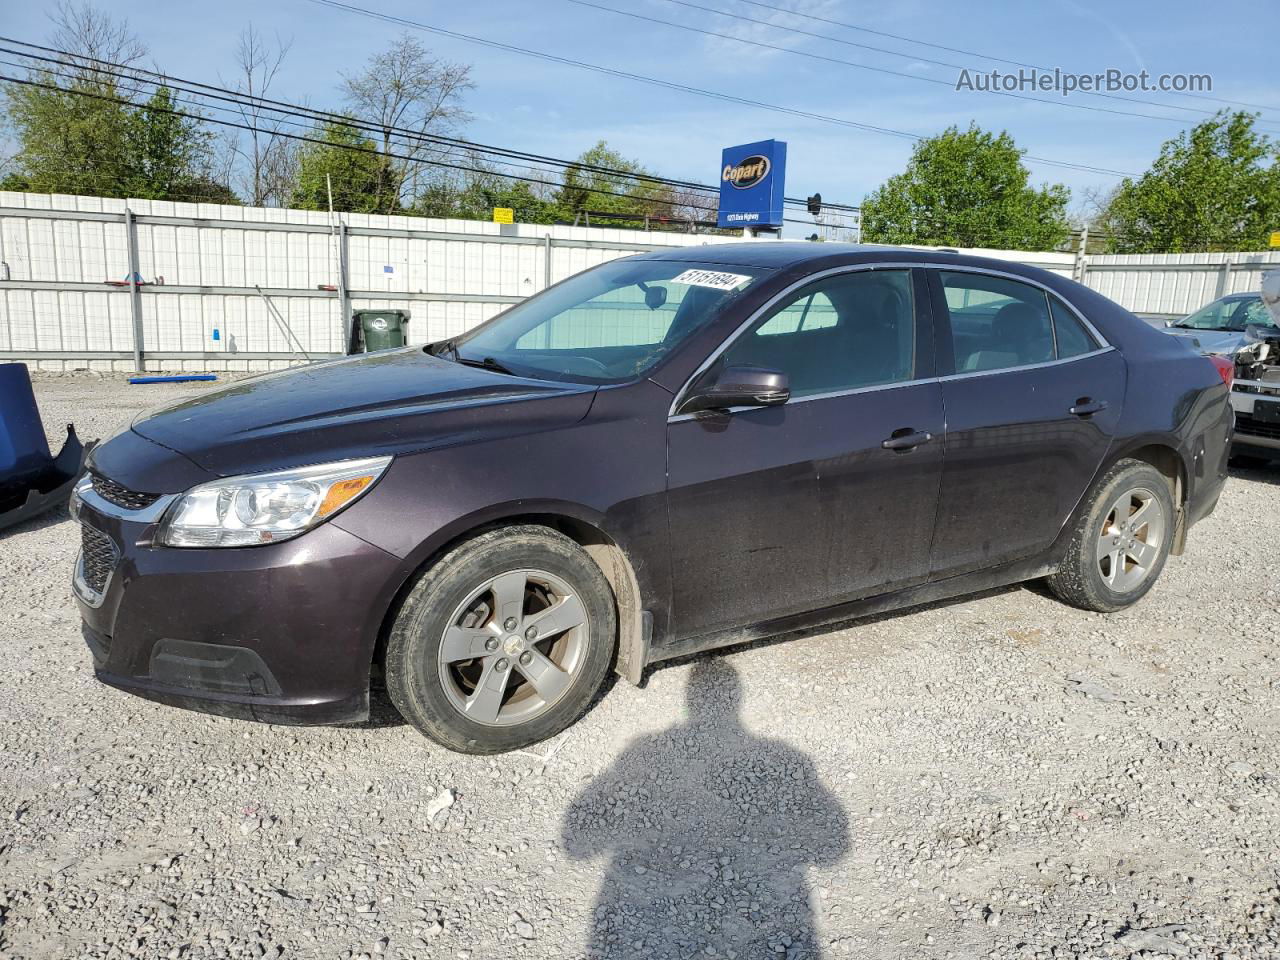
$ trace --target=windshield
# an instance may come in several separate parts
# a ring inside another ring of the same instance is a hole
[[[1275,327],[1274,322],[1261,297],[1256,296],[1228,297],[1217,300],[1177,322],[1174,326],[1202,330],[1242,332],[1250,325]]]
[[[704,327],[769,271],[759,268],[680,260],[644,260],[618,260],[584,272],[519,304],[472,331],[432,349],[436,354],[466,363],[480,364],[522,376],[601,384],[622,382],[640,377],[698,329]]]

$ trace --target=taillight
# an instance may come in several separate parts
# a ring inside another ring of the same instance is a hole
[[[1231,358],[1220,355],[1209,355],[1208,358],[1217,370],[1223,381],[1229,388],[1232,386],[1234,378],[1235,368],[1234,362]]]

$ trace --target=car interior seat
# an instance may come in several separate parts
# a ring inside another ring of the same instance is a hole
[[[1053,346],[1046,315],[1043,310],[1022,302],[1013,302],[1001,307],[992,319],[990,336],[988,345],[970,355],[963,367],[965,371],[996,369],[1053,360]]]

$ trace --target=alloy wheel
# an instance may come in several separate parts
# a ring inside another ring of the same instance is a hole
[[[526,569],[506,572],[485,580],[471,591],[450,617],[439,648],[439,677],[451,705],[471,721],[492,726],[505,726],[526,722],[548,710],[569,689],[583,665],[590,631],[589,617],[578,595],[563,579],[543,570]]]
[[[1147,577],[1160,558],[1166,532],[1166,518],[1162,503],[1152,491],[1144,488],[1135,488],[1123,493],[1113,502],[1104,518],[1097,541],[1096,554],[1098,569],[1105,584],[1114,592],[1123,594],[1136,589]]]

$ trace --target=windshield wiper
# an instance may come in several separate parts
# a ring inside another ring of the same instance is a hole
[[[458,353],[457,348],[453,339],[447,339],[431,345],[429,351],[430,355],[438,357],[448,355],[456,362],[458,358]]]
[[[462,357],[454,348],[453,355],[456,362],[465,365],[489,370],[508,375],[515,376],[514,372],[509,368],[491,356],[486,356],[480,359]]]

